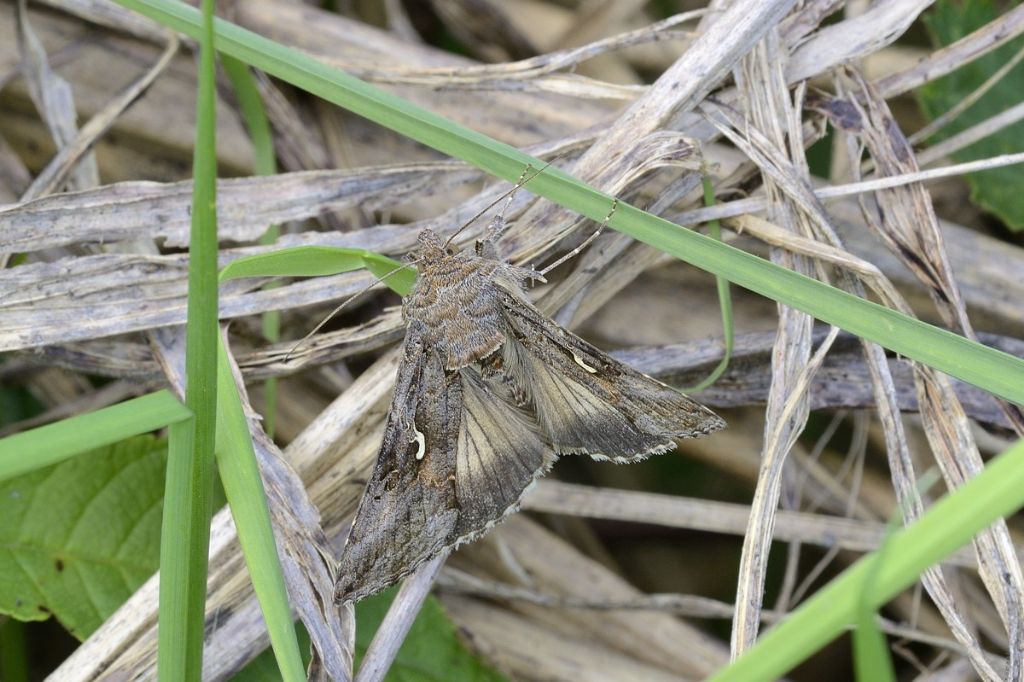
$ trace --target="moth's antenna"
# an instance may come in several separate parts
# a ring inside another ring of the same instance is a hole
[[[342,311],[355,300],[378,284],[384,282],[384,280],[406,268],[414,265],[423,259],[416,259],[393,269],[385,274],[375,281],[369,284],[344,301],[333,310],[308,333],[293,346],[284,357],[283,362],[288,362],[297,350],[332,319]]]
[[[619,199],[615,197],[609,212],[595,232],[575,248],[571,251],[547,266],[539,272],[542,277],[555,268],[578,254],[598,237],[608,224],[618,207]]]
[[[447,247],[453,240],[457,236],[470,225],[503,200],[507,199],[507,203],[502,213],[507,209],[515,192],[544,171],[552,164],[553,160],[547,162],[538,170],[530,174],[532,166],[528,165],[514,186],[496,199],[468,220],[461,226],[445,241],[444,246]]]

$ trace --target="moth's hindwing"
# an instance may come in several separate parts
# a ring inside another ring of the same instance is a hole
[[[532,416],[517,406],[508,388],[499,375],[484,379],[474,366],[461,370],[464,395],[464,405],[456,458],[457,494],[460,510],[458,542],[469,540],[483,532],[508,513],[515,510],[524,492],[534,480],[548,469],[554,460],[554,453],[540,438],[538,426]]]
[[[502,288],[502,302],[509,327],[510,340],[505,347],[506,363],[515,374],[517,383],[527,392],[542,430],[557,454],[584,453],[597,458],[624,462],[635,461],[672,448],[676,438],[696,437],[723,428],[724,421],[708,409],[679,392],[619,362],[547,318],[516,292]]]

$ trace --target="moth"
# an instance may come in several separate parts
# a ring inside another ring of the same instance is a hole
[[[357,601],[397,582],[426,560],[478,537],[517,509],[526,489],[562,455],[580,454],[621,463],[634,462],[675,448],[677,438],[695,437],[721,429],[726,423],[705,407],[668,386],[622,364],[549,319],[532,304],[524,289],[528,280],[542,280],[541,273],[503,261],[495,246],[505,226],[499,213],[473,251],[456,251],[429,229],[418,234],[419,275],[413,290],[402,303],[407,330],[394,393],[378,457],[339,561],[336,602]]]

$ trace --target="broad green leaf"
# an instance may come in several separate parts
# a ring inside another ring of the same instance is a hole
[[[0,601],[0,612],[21,620],[44,620],[53,614],[74,636],[85,639],[157,570],[166,450],[166,440],[142,435],[0,483]]]
[[[435,598],[428,597],[423,606],[385,679],[388,682],[446,682],[454,680],[461,682],[501,682],[506,679],[468,651],[457,638],[456,629]],[[398,588],[392,588],[360,602],[356,606],[356,651],[358,659],[364,654],[388,610]]]
[[[933,119],[950,109],[979,87],[996,71],[1024,47],[1024,39],[1018,38],[987,55],[962,66],[952,73],[919,89],[918,97],[926,117]],[[1019,189],[1024,183],[1024,168],[1016,165],[967,175],[973,201],[998,217],[1013,230],[1024,230],[1024,196]],[[944,46],[952,43],[998,17],[1003,6],[998,7],[990,0],[975,0],[969,2],[941,0],[924,17],[935,44]],[[1024,87],[1024,61],[1012,68],[1000,82],[941,131],[936,138],[945,139],[1020,103]],[[963,162],[1024,151],[1024,122],[1018,122],[952,155],[956,161]]]

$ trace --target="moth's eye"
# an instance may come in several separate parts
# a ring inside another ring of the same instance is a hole
[[[456,252],[454,248],[450,247],[446,247],[445,252],[446,250],[446,254],[450,256],[455,255]]]

